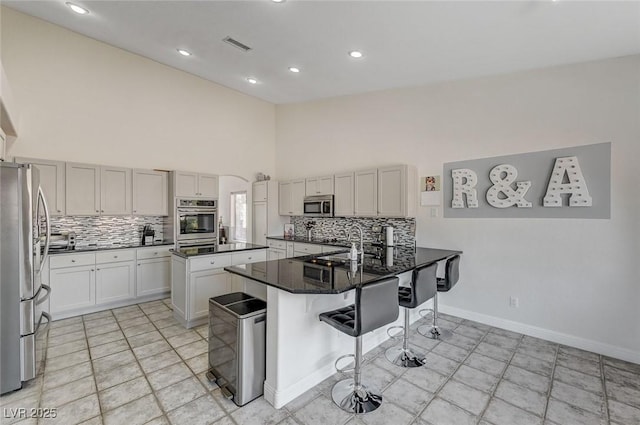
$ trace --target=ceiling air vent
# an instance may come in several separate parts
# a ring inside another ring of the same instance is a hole
[[[228,36],[223,39],[223,41],[241,50],[246,52],[252,49],[248,46]]]

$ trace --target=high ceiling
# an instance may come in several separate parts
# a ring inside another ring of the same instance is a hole
[[[2,0],[2,4],[93,38],[276,104],[299,102],[336,96],[483,76],[640,53],[640,2],[584,1],[417,1],[320,1],[288,0],[279,4],[270,0],[238,1],[111,1],[69,0],[90,10],[88,15],[74,14],[62,0],[36,1],[12,1]],[[227,35],[253,48],[245,52],[222,41]],[[365,57],[353,60],[347,53],[352,50],[361,50]],[[178,55],[177,47],[194,53],[189,58]],[[249,84],[247,77],[257,78],[257,84]],[[297,74],[287,70],[292,66],[300,68]]]

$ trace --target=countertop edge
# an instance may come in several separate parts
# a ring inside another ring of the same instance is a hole
[[[152,245],[135,245],[119,246],[81,247],[80,249],[68,250],[59,250],[49,251],[48,255],[76,254],[88,253],[92,252],[105,251],[115,250],[132,249],[147,248],[162,247],[171,246],[175,244],[172,242],[167,242],[163,243],[159,243]]]
[[[190,258],[205,256],[211,255],[230,254],[236,252],[248,251],[253,250],[267,249],[270,247],[259,245],[261,246],[247,247],[243,248],[231,249],[213,253],[186,254],[178,252],[174,250],[171,251],[172,254],[181,258],[189,259]]]

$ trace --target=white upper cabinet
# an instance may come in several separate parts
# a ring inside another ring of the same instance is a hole
[[[65,163],[60,161],[52,161],[39,159],[25,158],[15,158],[14,161],[18,163],[28,163],[32,164],[39,170],[40,176],[40,183],[50,211],[51,216],[60,216],[65,215]]]
[[[303,206],[306,184],[304,179],[300,179],[298,180],[294,180],[282,182],[279,183],[279,211],[280,215],[303,215]]]
[[[377,198],[378,194],[377,185],[378,187],[377,169],[372,169],[368,170],[355,171],[354,194],[354,212],[355,216],[377,216],[378,212],[377,205],[378,201]]]
[[[217,175],[202,174],[198,174],[198,196],[206,198],[213,198],[217,199],[219,194],[219,183]]]
[[[321,177],[307,178],[305,187],[306,186],[305,190],[306,196],[326,195],[330,195],[334,194],[334,176],[325,176]]]
[[[258,182],[254,182],[253,185],[252,202],[267,202],[268,194],[267,185],[268,181],[260,181]]]
[[[388,217],[408,217],[415,216],[417,196],[417,174],[414,168],[407,165],[397,165],[378,169],[378,215]]]
[[[163,171],[136,169],[133,172],[133,214],[145,216],[164,216],[168,215],[168,173]]]
[[[214,175],[179,171],[174,171],[173,174],[174,196],[178,197],[193,198],[218,198],[218,176]]]
[[[334,216],[354,216],[354,173],[352,172],[345,173],[337,174],[334,177],[335,184],[334,193]]]
[[[66,215],[86,215],[88,216],[100,214],[100,167],[95,165],[71,163],[66,163]]]
[[[125,168],[91,165],[93,164],[66,163],[66,215],[132,215],[132,170]]]
[[[104,166],[100,168],[100,185],[101,189],[100,206],[100,213],[107,215],[131,215],[132,211],[132,170],[127,168],[107,167]]]

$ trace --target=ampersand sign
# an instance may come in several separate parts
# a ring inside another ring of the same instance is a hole
[[[493,184],[487,191],[486,196],[487,202],[494,207],[499,208],[506,208],[515,205],[519,207],[529,208],[532,207],[532,203],[523,198],[531,185],[530,181],[515,182],[518,189],[514,190],[511,185],[517,177],[517,170],[514,166],[507,164],[503,164],[495,167],[490,171],[490,179]],[[500,192],[503,196],[499,197]]]

